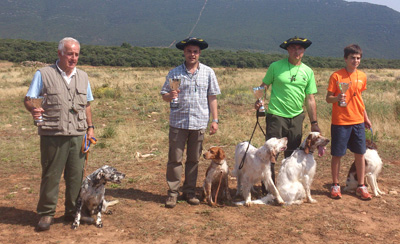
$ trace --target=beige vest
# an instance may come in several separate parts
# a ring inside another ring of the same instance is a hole
[[[86,113],[88,78],[87,74],[83,71],[78,69],[76,73],[69,84],[65,81],[55,64],[50,66],[40,69],[43,83],[43,87],[41,95],[45,96],[45,101],[42,107],[45,111],[43,114],[43,125],[39,126],[38,135],[65,136],[70,136],[85,135],[87,128]],[[73,107],[75,111],[72,110]]]

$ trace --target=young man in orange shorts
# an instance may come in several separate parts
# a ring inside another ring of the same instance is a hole
[[[368,188],[364,185],[365,165],[364,154],[366,150],[365,137],[365,128],[371,128],[372,125],[368,117],[361,94],[366,88],[367,79],[365,73],[356,69],[360,63],[362,56],[362,50],[357,44],[351,44],[344,49],[344,59],[346,67],[335,72],[331,75],[327,92],[326,101],[333,104],[332,109],[332,122],[331,126],[332,148],[331,152],[332,158],[331,163],[332,177],[333,183],[331,189],[331,197],[335,199],[341,199],[341,195],[339,181],[339,175],[341,158],[345,155],[347,149],[354,153],[356,169],[358,178],[358,187],[355,194],[363,200],[371,200],[371,196],[368,192]],[[343,88],[347,86],[348,90],[342,93]]]

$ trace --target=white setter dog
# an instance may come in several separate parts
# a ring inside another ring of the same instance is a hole
[[[251,194],[250,192],[253,185],[261,181],[264,183],[280,205],[284,204],[284,203],[271,177],[270,163],[275,161],[276,155],[280,152],[286,150],[288,141],[286,137],[281,139],[273,138],[268,139],[263,146],[258,149],[246,142],[239,143],[236,147],[235,154],[235,167],[232,173],[237,179],[237,191],[236,195],[242,194],[245,200],[244,203],[245,206],[250,206],[251,202]],[[247,148],[248,148],[246,156],[242,168],[240,169],[241,164]],[[243,202],[239,202],[235,205],[243,205]]]
[[[204,180],[203,189],[203,200],[208,202],[210,206],[217,206],[217,199],[221,201],[231,201],[231,197],[229,192],[228,181],[229,168],[225,159],[225,153],[221,147],[214,146],[210,148],[203,154],[203,158],[211,160],[210,166],[208,168],[206,172],[206,176]]]
[[[377,183],[377,178],[382,169],[383,164],[381,159],[378,154],[376,144],[367,139],[366,143],[367,147],[366,153],[364,154],[365,160],[365,183],[370,186],[375,197],[379,197],[385,193],[380,190]],[[355,164],[354,161],[349,171],[346,183],[346,188],[345,186],[344,191],[351,192],[355,192],[358,185],[358,182]]]
[[[307,138],[302,143],[298,149],[294,150],[291,156],[283,160],[277,179],[277,188],[286,205],[297,204],[302,204],[305,197],[309,203],[315,203],[316,201],[311,196],[310,188],[316,171],[316,162],[313,155],[314,150],[318,150],[318,155],[323,156],[325,152],[325,146],[329,143],[328,139],[324,137],[318,132],[310,132]],[[273,202],[275,198],[275,195],[267,194],[269,195],[257,200],[251,202],[254,204],[269,204]]]

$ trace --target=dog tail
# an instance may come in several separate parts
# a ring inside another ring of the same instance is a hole
[[[239,202],[232,202],[234,205],[239,206],[243,206],[245,202],[246,201],[241,201]]]
[[[107,208],[110,206],[112,206],[120,202],[118,201],[120,200],[107,201],[104,199],[103,201],[102,212],[106,212]]]

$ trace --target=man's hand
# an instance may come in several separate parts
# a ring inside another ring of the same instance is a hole
[[[210,126],[210,135],[212,135],[216,133],[218,129],[218,123],[214,122],[212,122]]]
[[[257,100],[255,103],[255,109],[257,110],[262,106],[264,105],[263,101]]]
[[[167,102],[171,102],[173,98],[174,99],[177,98],[180,91],[179,89],[177,90],[172,90],[171,92],[167,93],[162,96],[163,100]]]
[[[339,103],[345,103],[346,101],[346,94],[342,93],[339,93],[337,97]]]
[[[321,131],[318,125],[318,123],[313,123],[315,124],[311,124],[311,132],[320,132],[321,134]]]
[[[372,124],[370,120],[367,118],[364,122],[365,128],[368,129],[372,128]]]
[[[44,109],[42,108],[35,108],[31,110],[30,109],[31,114],[34,119],[35,120],[39,120],[39,119],[42,115],[44,113]]]

